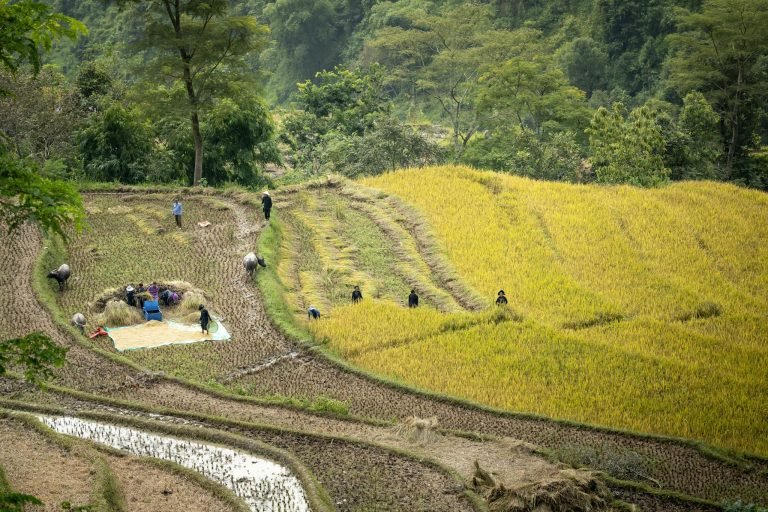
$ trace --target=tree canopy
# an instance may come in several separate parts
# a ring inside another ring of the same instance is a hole
[[[161,0],[136,0],[138,12],[144,15],[144,28],[136,46],[145,52],[148,62],[141,64],[142,74],[148,83],[147,91],[151,92],[157,89],[148,84],[163,84],[157,92],[163,97],[165,108],[188,115],[195,150],[193,184],[198,185],[203,177],[203,138],[200,126],[201,114],[214,106],[215,99],[235,95],[244,82],[251,82],[252,75],[248,73],[247,58],[256,56],[266,45],[266,27],[257,23],[255,16],[228,14],[228,0],[185,0],[181,1]],[[175,89],[177,85],[184,91],[178,95]]]

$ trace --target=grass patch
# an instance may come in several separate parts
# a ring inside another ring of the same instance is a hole
[[[687,312],[677,317],[677,321],[686,322],[693,320],[706,319],[720,316],[723,312],[721,307],[718,304],[710,302],[705,302],[696,307],[693,311]]]
[[[293,311],[289,307],[285,299],[285,287],[277,273],[281,258],[280,249],[282,242],[283,230],[278,216],[272,216],[268,228],[263,230],[258,242],[259,253],[269,262],[273,262],[264,269],[258,272],[256,278],[258,286],[262,293],[265,308],[274,324],[285,334],[293,339],[307,342],[312,338],[304,328],[296,324]]]
[[[621,321],[624,319],[624,315],[616,313],[606,312],[608,313],[600,313],[593,318],[575,322],[567,322],[562,325],[562,328],[572,330],[587,329],[591,327],[599,326]]]

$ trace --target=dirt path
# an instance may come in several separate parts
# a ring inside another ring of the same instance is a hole
[[[161,382],[153,386],[130,389],[126,388],[111,395],[116,398],[175,409],[295,430],[316,434],[355,439],[398,450],[406,450],[419,456],[435,460],[459,473],[465,480],[470,481],[474,474],[474,462],[478,461],[482,467],[497,474],[507,486],[512,488],[536,482],[559,473],[559,468],[543,459],[521,443],[510,439],[480,441],[458,436],[440,434],[429,428],[421,430],[415,427],[399,426],[377,426],[358,422],[313,415],[286,408],[264,406],[219,398],[168,382]]]

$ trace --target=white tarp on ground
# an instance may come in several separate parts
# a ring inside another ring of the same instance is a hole
[[[199,324],[192,325],[169,321],[159,321],[153,320],[139,325],[106,329],[115,346],[118,351],[145,348],[152,348],[165,345],[194,343],[204,341],[218,341],[230,339],[230,335],[218,319],[213,318],[210,327],[210,334],[202,333]]]

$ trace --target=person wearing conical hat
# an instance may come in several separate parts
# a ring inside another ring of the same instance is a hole
[[[272,199],[269,192],[265,190],[262,195],[262,200],[261,200],[266,221],[269,221],[270,217],[270,213],[272,206]]]

